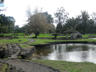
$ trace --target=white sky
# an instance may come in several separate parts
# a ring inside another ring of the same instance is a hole
[[[26,11],[28,6],[31,6],[31,10],[34,10],[35,6],[37,6],[42,7],[44,12],[46,11],[54,17],[54,11],[55,13],[58,7],[62,7],[67,11],[65,12],[69,12],[70,16],[69,14],[69,17],[75,17],[81,14],[81,10],[85,10],[88,11],[89,14],[92,14],[92,12],[96,12],[96,0],[5,0],[5,5],[8,7],[6,11],[4,12],[2,13],[4,13],[8,16],[13,16],[15,19],[16,20],[15,25],[19,25],[20,27],[24,25],[26,22],[25,20],[27,19],[26,16]]]

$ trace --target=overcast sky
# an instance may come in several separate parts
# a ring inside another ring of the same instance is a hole
[[[20,27],[24,25],[26,22],[25,20],[27,19],[26,16],[26,11],[28,6],[31,6],[31,10],[34,10],[35,6],[42,7],[43,8],[43,12],[45,12],[46,11],[54,17],[54,11],[55,13],[58,7],[62,7],[67,11],[65,12],[69,12],[70,16],[69,14],[69,17],[75,17],[81,14],[81,9],[83,11],[84,10],[88,11],[89,14],[92,14],[92,12],[96,12],[96,0],[5,0],[5,5],[8,7],[6,11],[4,12],[2,13],[4,13],[8,16],[13,16],[15,19],[16,20],[15,25],[19,25]]]

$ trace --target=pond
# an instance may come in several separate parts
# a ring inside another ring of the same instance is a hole
[[[43,59],[54,60],[66,61],[81,62],[86,62],[84,61],[96,63],[96,45],[88,44],[80,44],[76,43],[72,44],[74,43],[70,43],[68,44],[58,44],[52,45],[48,47],[36,48],[38,56],[39,55],[40,55],[39,59]],[[37,57],[36,59],[38,59]]]

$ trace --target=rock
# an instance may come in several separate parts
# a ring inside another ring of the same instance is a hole
[[[22,40],[19,40],[20,43]]]
[[[82,38],[82,34],[80,32],[76,31],[77,32],[71,33],[70,38],[74,39],[77,38]]]
[[[9,57],[7,58],[15,59],[19,56],[23,56],[25,58],[31,57],[32,55],[35,51],[35,47],[29,48],[27,49],[26,47],[25,49],[20,46],[21,45],[15,44],[6,44],[6,47],[8,48],[2,48],[2,50],[0,50],[0,58]],[[1,47],[1,46],[0,45],[0,47]]]

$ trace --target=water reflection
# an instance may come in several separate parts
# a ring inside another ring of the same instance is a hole
[[[57,45],[53,45],[49,47],[43,48],[36,48],[37,50],[37,54],[42,54],[41,59],[56,60],[68,61],[81,62],[87,61],[88,62],[92,62],[96,63],[96,45],[86,44],[55,44]]]

